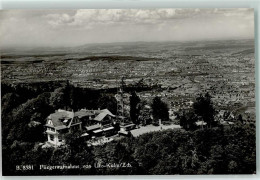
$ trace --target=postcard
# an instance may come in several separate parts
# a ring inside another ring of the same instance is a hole
[[[221,174],[256,174],[256,122],[255,83],[254,8],[214,8],[210,9],[194,8],[155,8],[153,9],[91,9],[57,10],[0,10],[1,103],[2,171],[4,176],[87,175],[188,175]]]

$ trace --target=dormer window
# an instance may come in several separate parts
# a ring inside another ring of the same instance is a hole
[[[67,126],[69,125],[71,119],[63,119],[65,120],[61,120],[64,125]]]

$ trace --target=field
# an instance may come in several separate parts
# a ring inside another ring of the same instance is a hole
[[[150,97],[159,96],[167,102],[173,111],[177,111],[182,108],[186,108],[187,104],[194,101],[194,95],[203,94],[208,91],[213,97],[215,106],[221,109],[232,111],[236,114],[243,108],[244,112],[248,112],[243,116],[249,116],[254,120],[255,101],[254,90],[255,83],[254,74],[254,40],[228,40],[230,41],[168,42],[146,42],[126,43],[94,44],[79,46],[75,48],[66,48],[52,49],[48,48],[38,49],[40,48],[32,49],[3,50],[1,57],[1,77],[2,83],[14,84],[68,80],[74,85],[78,87],[101,89],[107,89],[116,88],[120,79],[123,77],[127,86],[138,86],[157,87],[152,90],[139,92],[138,95],[149,102]]]

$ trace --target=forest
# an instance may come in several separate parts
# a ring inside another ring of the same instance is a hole
[[[38,144],[46,140],[44,133],[44,125],[47,116],[58,108],[75,109],[86,108],[90,109],[107,108],[114,114],[116,110],[116,104],[113,90],[98,90],[77,88],[67,82],[48,82],[37,84],[20,84],[16,85],[2,84],[1,98],[2,128],[2,159],[3,175],[89,175],[116,174],[120,175],[127,174],[251,174],[256,172],[256,141],[255,126],[238,122],[230,128],[211,125],[203,129],[187,128],[170,130],[166,130],[144,134],[138,137],[126,137],[101,146],[88,147],[86,143],[79,138],[80,132],[76,132],[67,137],[65,145],[58,148],[43,148]],[[38,166],[41,165],[78,165],[82,166],[91,164],[91,168],[70,169],[56,170],[40,170]],[[209,114],[201,112],[201,108],[195,107],[194,113],[201,114],[202,118],[211,123],[213,111],[210,107],[207,112],[212,112]],[[113,167],[95,168],[96,163],[103,164],[114,164],[126,163],[132,166],[124,168]],[[33,165],[35,170],[16,170],[16,165]],[[186,125],[194,119],[182,116],[181,123]],[[198,97],[198,102],[202,97]]]

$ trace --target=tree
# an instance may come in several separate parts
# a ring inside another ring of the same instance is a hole
[[[20,102],[19,102],[21,98],[18,94],[14,93],[6,93],[2,98],[1,100],[2,114],[6,115],[7,114],[15,108]]]
[[[180,126],[181,126],[186,130],[195,130],[197,126],[196,125],[195,123],[198,119],[196,115],[195,115],[193,111],[184,111],[182,112],[177,114],[177,117],[180,121]]]
[[[72,152],[80,152],[80,151],[85,144],[83,143],[81,138],[82,132],[81,130],[74,130],[76,131],[69,132],[64,135],[66,145],[68,145]]]
[[[130,117],[133,122],[133,123],[137,124],[138,122],[137,120],[139,115],[140,109],[138,107],[139,102],[140,104],[140,99],[137,95],[136,92],[133,91],[131,94],[130,99]]]
[[[153,100],[151,107],[152,107],[152,112],[154,121],[158,121],[160,118],[162,121],[166,121],[169,120],[169,114],[168,109],[169,111],[167,104],[162,101],[159,97],[155,97]]]
[[[141,124],[146,125],[151,123],[151,107],[147,105],[147,102],[145,101],[140,101],[140,103],[138,103],[137,107],[139,111],[138,119],[138,123]]]
[[[65,85],[61,87],[55,89],[51,94],[50,101],[50,105],[54,107],[54,109],[60,109],[58,108],[67,109],[72,109],[72,108],[76,109],[76,105],[75,96],[76,94],[74,86],[70,85],[68,81],[67,81]]]
[[[49,106],[49,101],[50,93],[46,92],[41,94],[37,97],[29,100],[26,103],[22,104],[15,109],[12,114],[12,119],[10,119],[8,123],[5,124],[4,129],[5,130],[3,135],[4,139],[9,141],[18,140],[27,141],[31,142],[33,140],[35,141],[42,140],[43,131],[43,128],[41,128],[45,122],[46,117],[54,110]],[[42,124],[37,128],[31,128],[29,124],[33,121]],[[39,132],[36,132],[40,134],[32,137],[28,132],[33,131],[37,131]],[[37,119],[33,118],[37,117]],[[8,130],[8,132],[5,131]]]
[[[50,105],[55,109],[63,108],[66,107],[65,98],[64,87],[60,87],[60,88],[55,89],[55,91],[51,93],[50,100]]]
[[[238,122],[243,123],[244,120],[243,119],[242,115],[240,113],[237,119]]]
[[[210,94],[209,96],[209,93],[206,93],[205,96],[200,95],[200,96],[196,98],[196,101],[193,105],[193,107],[196,115],[201,116],[201,117],[204,122],[206,122],[208,127],[212,127],[214,120],[215,109],[214,109]]]
[[[111,113],[116,114],[117,108],[117,102],[113,94],[107,94],[104,93],[100,95],[102,96],[98,99],[97,104],[97,106],[102,109],[108,109]]]

